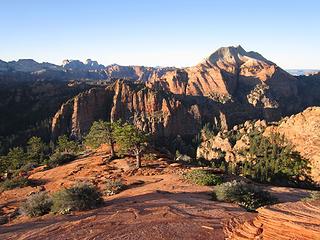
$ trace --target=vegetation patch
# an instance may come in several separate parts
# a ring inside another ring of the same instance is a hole
[[[108,179],[106,182],[106,187],[105,192],[107,196],[109,196],[117,194],[124,190],[125,190],[126,186],[126,185],[121,182],[123,181],[117,180],[112,180]]]
[[[215,187],[214,196],[218,201],[232,202],[238,204],[243,207],[249,211],[253,211],[262,206],[272,204],[276,202],[276,199],[271,196],[269,192],[265,191],[258,187],[252,184],[248,184],[243,181],[238,181],[234,180],[234,181],[224,183],[220,185]]]
[[[185,174],[185,179],[194,183],[198,185],[207,186],[212,186],[220,184],[223,182],[221,177],[204,170],[199,169],[195,169]]]
[[[146,153],[148,154],[144,154],[143,157],[145,160],[152,161],[157,160],[157,154],[153,153]]]
[[[10,179],[6,179],[6,180],[0,183],[0,192],[7,190],[13,189],[16,188],[20,188],[25,187],[30,185],[30,181],[27,178],[23,177],[17,177]]]
[[[248,160],[243,162],[239,167],[240,173],[253,179],[260,182],[273,183],[280,185],[291,186],[295,186],[312,185],[312,181],[310,177],[310,171],[309,162],[305,159],[297,152],[293,150],[293,146],[289,143],[288,143],[284,137],[278,134],[273,134],[267,138],[260,133],[250,135],[250,147],[244,154]]]
[[[23,213],[31,217],[35,217],[44,215],[50,212],[52,205],[52,200],[50,196],[49,196],[47,192],[40,192],[32,195],[22,204],[21,209]]]
[[[93,185],[86,183],[78,183],[73,186],[69,188],[61,190],[55,193],[52,197],[53,203],[52,210],[54,213],[65,214],[75,210],[83,210],[92,209],[97,207],[102,204],[102,200],[100,191]]]
[[[56,152],[50,158],[47,163],[47,167],[49,168],[53,168],[58,166],[66,164],[74,160],[75,160],[76,156],[73,154],[68,153],[64,153]]]
[[[312,191],[309,196],[303,199],[305,201],[313,201],[320,200],[320,191]]]

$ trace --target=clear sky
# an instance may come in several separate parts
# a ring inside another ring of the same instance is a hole
[[[32,58],[38,61],[46,61],[60,64],[63,59],[78,59],[83,60],[90,58],[105,64],[117,63],[124,65],[177,66],[191,66],[197,63],[221,46],[240,45],[247,50],[257,51],[283,68],[320,68],[320,0],[183,0],[51,0],[0,0],[0,59],[7,61],[22,58]]]

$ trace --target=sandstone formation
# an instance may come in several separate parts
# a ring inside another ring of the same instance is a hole
[[[236,126],[228,132],[224,131],[219,132],[218,134],[209,138],[205,137],[202,131],[202,141],[197,150],[197,158],[203,158],[209,160],[218,159],[222,152],[225,154],[225,160],[230,161],[242,161],[247,159],[243,156],[242,151],[247,149],[250,145],[248,134],[253,131],[259,132],[268,137],[272,133],[278,133],[284,136],[286,140],[289,144],[293,145],[294,149],[310,162],[311,172],[311,176],[316,182],[320,181],[320,111],[320,107],[311,107],[302,112],[283,119],[280,123],[267,126],[267,122],[263,120],[253,121],[247,121],[243,124]],[[234,141],[232,135],[237,137],[236,141]]]
[[[285,136],[295,147],[295,148],[304,158],[309,159],[312,166],[312,174],[315,180],[320,181],[320,122],[320,107],[311,107],[300,113],[284,119],[279,126],[275,127],[271,127],[266,130],[266,134],[269,134],[271,132],[277,132]]]
[[[45,69],[53,69],[51,70],[59,69],[59,67],[53,64],[49,63],[39,63],[32,59],[20,59],[17,61],[11,61],[7,63],[7,68],[4,70],[8,71],[27,72],[34,72],[39,71]]]
[[[285,108],[284,102],[297,98],[298,91],[297,86],[297,79],[292,76],[280,68],[275,64],[267,60],[259,54],[254,52],[247,52],[240,46],[236,47],[225,47],[219,49],[202,62],[196,66],[187,68],[168,71],[160,78],[151,78],[147,85],[154,86],[177,94],[181,94],[197,96],[205,96],[223,103],[232,100],[241,100],[256,106],[258,101],[263,101],[259,106],[263,108],[280,108],[283,112]],[[257,100],[250,100],[255,96],[250,96],[258,85],[262,90]]]
[[[52,123],[52,137],[55,139],[62,134],[67,133],[74,137],[80,137],[82,133],[86,132],[91,126],[93,121],[100,119],[106,119],[107,117],[108,110],[112,101],[112,97],[109,92],[104,91],[104,89],[93,88],[76,96],[62,105],[60,109],[53,118]]]
[[[105,90],[114,93],[111,110],[106,107],[104,113],[98,113],[97,118],[103,115],[108,119],[116,119],[129,120],[144,130],[148,130],[158,136],[166,136],[179,134],[186,135],[196,134],[204,122],[213,122],[215,118],[226,128],[250,119],[265,119],[269,121],[277,120],[287,112],[297,111],[299,105],[291,110],[291,101],[298,102],[297,95],[296,79],[257,53],[253,52],[247,52],[241,47],[233,47],[221,48],[195,67],[181,69],[167,68],[150,68],[144,67],[111,65],[106,67],[103,72],[109,79],[123,78],[142,82],[142,85],[135,86],[128,81],[124,85],[117,82],[113,87]],[[101,108],[97,109],[93,106],[85,109],[89,111],[86,115],[76,114],[72,123],[68,120],[65,125],[72,126],[57,131],[57,125],[54,119],[52,128],[54,137],[58,133],[67,133],[71,131],[74,136],[79,136],[80,132],[87,132],[86,124],[75,125],[77,116],[81,118],[92,115],[90,111],[97,113]],[[80,108],[86,104],[72,107],[74,112],[82,112],[74,109]],[[83,122],[89,123],[97,117],[90,117]],[[64,119],[58,115],[67,111],[61,111],[55,118]],[[86,98],[90,98],[91,94],[85,94]],[[63,118],[71,119],[71,116]],[[69,102],[68,106],[74,104]],[[83,129],[77,131],[79,127]]]
[[[122,66],[115,64],[107,66],[106,66],[104,70],[105,73],[108,78],[113,79],[128,79],[141,82],[147,82],[149,79],[154,78],[158,78],[160,77],[168,71],[175,68],[156,68],[152,67],[136,66]]]
[[[92,61],[91,59],[87,59],[85,63],[82,62],[78,60],[64,60],[62,66],[63,68],[67,70],[80,71],[100,71],[104,69],[105,67],[104,65],[100,64],[96,61]]]
[[[196,66],[178,69],[173,67],[167,67],[161,68],[155,67],[133,66],[122,66],[115,64],[105,66],[89,59],[84,63],[78,60],[65,60],[61,66],[48,63],[38,63],[31,59],[24,59],[7,63],[2,61],[0,63],[0,74],[22,73],[30,73],[32,78],[68,80],[73,79],[80,80],[101,80],[112,81],[115,79],[127,79],[133,81],[143,82],[150,88],[168,91],[175,94],[195,96],[204,96],[218,103],[226,103],[235,102],[247,108],[256,108],[260,113],[261,117],[271,121],[280,119],[281,116],[288,115],[302,111],[305,107],[319,104],[319,98],[317,93],[320,88],[312,81],[312,88],[309,87],[309,79],[293,77],[272,62],[266,59],[256,52],[247,52],[240,46],[236,47],[224,47],[219,49]]]
[[[266,120],[257,120],[255,121],[247,121],[242,124],[234,126],[233,129],[228,131],[224,130],[220,131],[215,135],[209,136],[211,137],[206,136],[206,132],[202,131],[202,141],[197,149],[197,158],[203,158],[207,160],[212,160],[219,159],[222,153],[226,161],[242,161],[247,159],[242,153],[242,151],[248,149],[250,145],[249,134],[254,131],[258,132],[263,133],[267,125]],[[236,137],[236,139],[233,138]]]
[[[146,156],[142,158],[143,167],[139,169],[132,169],[136,159],[129,157],[121,158],[105,163],[108,156],[108,146],[103,146],[98,152],[89,154],[85,153],[75,161],[50,169],[44,169],[44,165],[29,172],[29,180],[39,183],[39,186],[30,186],[8,190],[0,193],[0,224],[5,224],[0,226],[0,239],[50,239],[54,240],[83,239],[84,235],[88,239],[136,239],[147,240],[151,239],[160,240],[168,239],[205,240],[209,239],[218,240],[226,239],[223,229],[225,223],[242,216],[251,221],[257,215],[253,213],[248,216],[245,210],[236,204],[216,201],[212,201],[212,187],[195,185],[182,179],[181,173],[190,171],[190,167],[183,164],[173,166],[171,158],[163,154],[155,153],[155,158],[151,159]],[[105,191],[106,179],[117,179],[126,184],[127,188],[118,194],[111,196],[103,195],[106,204],[96,209],[63,215],[49,214],[35,218],[20,216],[18,209],[28,196],[44,190],[52,194],[61,189],[66,188],[80,181],[87,181],[98,187],[101,191]],[[263,233],[267,233],[267,229],[277,228],[273,232],[278,235],[279,231],[286,231],[285,227],[293,233],[295,228],[304,233],[310,232],[311,228],[318,230],[320,224],[316,222],[318,210],[317,206],[307,208],[307,212],[303,213],[300,205],[285,205],[281,207],[274,206],[265,208],[270,211],[266,214],[261,212],[265,216],[270,217],[270,221],[263,219],[263,223],[271,224],[263,226]],[[298,189],[273,187],[269,192],[279,195],[279,201],[297,200],[301,196],[306,196],[306,190]],[[231,232],[239,232],[232,227]],[[314,219],[309,219],[310,215],[314,215]],[[302,221],[310,221],[309,225]],[[239,223],[235,227],[241,227]],[[251,233],[244,229],[245,233]],[[297,227],[292,229],[292,225]]]
[[[7,62],[0,60],[0,71],[7,71],[8,70],[8,66]]]
[[[232,219],[225,227],[225,232],[228,237],[226,238],[232,240],[258,239],[271,240],[280,239],[284,240],[288,239],[305,240],[313,240],[320,239],[319,232],[320,234],[320,201],[315,201],[311,202],[296,202],[279,204],[271,206],[264,207],[257,209],[258,213],[256,216],[248,215],[247,218],[240,217]]]
[[[159,137],[165,137],[180,135],[192,135],[197,134],[203,121],[209,121],[215,118],[220,121],[223,115],[214,105],[210,105],[205,101],[196,99],[187,101],[174,95],[164,92],[155,91],[146,87],[142,84],[138,85],[127,81],[118,81],[105,89],[92,89],[79,95],[65,103],[55,115],[52,122],[52,134],[53,138],[66,133],[78,138],[89,129],[93,121],[100,119],[105,119],[113,121],[120,119],[131,122],[141,129],[154,134]]]

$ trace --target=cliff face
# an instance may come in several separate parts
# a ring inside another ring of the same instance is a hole
[[[158,136],[174,136],[178,134],[183,135],[192,135],[196,134],[200,127],[203,119],[209,117],[219,116],[219,111],[213,111],[209,113],[209,108],[205,109],[202,103],[195,101],[185,101],[183,97],[180,99],[172,94],[161,91],[155,91],[143,86],[138,86],[138,90],[134,84],[124,84],[120,82],[117,82],[114,87],[115,94],[113,100],[113,105],[110,116],[112,120],[121,119],[132,122],[138,127],[143,130],[153,133]]]
[[[209,121],[215,118],[220,121],[224,115],[215,106],[206,104],[206,101],[195,99],[189,99],[186,101],[183,96],[180,98],[172,94],[161,91],[155,91],[146,87],[142,84],[138,85],[127,81],[119,81],[105,89],[92,89],[86,92],[80,94],[62,105],[60,109],[56,114],[52,122],[52,135],[54,139],[63,134],[69,134],[74,137],[79,138],[88,131],[93,121],[100,119],[108,119],[112,121],[120,119],[131,122],[139,128],[145,131],[153,133],[155,136],[166,137],[179,135],[192,135],[197,134],[203,121]]]
[[[77,138],[81,138],[82,134],[88,131],[91,126],[93,121],[100,119],[106,119],[108,111],[110,111],[110,104],[112,101],[112,94],[104,89],[94,88],[82,93],[64,103],[59,110],[55,115],[52,120],[52,138],[55,139],[60,135],[67,134],[73,137]]]

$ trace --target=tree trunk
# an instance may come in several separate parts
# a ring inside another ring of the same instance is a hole
[[[114,144],[112,143],[110,144],[111,150],[111,158],[114,158],[115,157]]]
[[[141,166],[141,162],[140,153],[137,153],[136,156],[136,168],[140,168]]]

